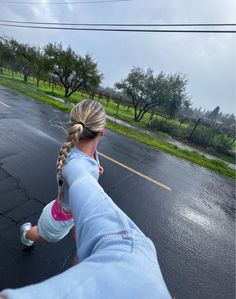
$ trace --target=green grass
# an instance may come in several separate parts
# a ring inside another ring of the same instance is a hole
[[[228,167],[227,164],[219,160],[210,160],[197,152],[180,149],[175,146],[162,141],[145,134],[110,121],[107,121],[107,127],[112,130],[121,134],[127,136],[154,148],[178,157],[192,162],[217,172],[231,178],[235,179],[235,171]],[[39,89],[36,88],[36,82],[30,79],[28,83],[23,82],[21,76],[15,76],[14,80],[11,79],[11,74],[0,74],[0,84],[32,98],[66,112],[70,112],[71,107],[65,104],[59,102],[44,94],[51,94],[51,86],[45,84],[41,84]],[[118,118],[129,122],[131,117],[127,111],[127,108],[123,106],[121,109],[121,116],[120,113]],[[70,102],[77,102],[86,97],[77,91],[70,99]],[[114,115],[114,105],[116,110],[116,104],[111,101],[105,111],[110,115]],[[57,86],[54,90],[53,95],[59,97],[63,98],[63,89]],[[106,104],[106,100],[102,98],[101,103],[105,106]]]
[[[39,101],[52,106],[58,109],[62,110],[66,112],[69,112],[71,108],[68,106],[64,105],[64,104],[54,100],[51,98],[43,94],[37,90],[31,87],[27,83],[14,81],[15,80],[10,80],[6,78],[2,78],[0,75],[0,84],[16,91],[21,93],[25,95],[33,98]]]
[[[232,151],[235,152],[236,152],[236,142],[234,142],[232,146]]]
[[[228,167],[224,161],[207,159],[205,156],[197,152],[193,151],[184,150],[180,149],[173,145],[171,145],[156,139],[148,135],[141,133],[137,131],[123,126],[113,122],[108,121],[107,126],[110,129],[121,134],[132,138],[136,140],[146,144],[156,149],[158,149],[169,154],[174,155],[178,157],[192,162],[212,170],[229,177],[235,179],[235,171]]]
[[[90,96],[86,94],[83,95],[81,92],[76,92],[68,98],[64,98],[64,90],[61,86],[57,86],[53,88],[53,93],[52,88],[47,82],[43,83],[44,82],[40,81],[39,88],[36,87],[36,80],[34,80],[30,77],[28,80],[27,85],[49,95],[53,95],[54,96],[65,100],[69,102],[76,103],[85,98],[89,98]],[[120,105],[119,114],[118,116],[120,120],[126,121],[135,126],[144,128],[151,114],[147,113],[141,121],[137,122],[133,120],[134,110],[131,106],[127,112],[127,107],[123,105]],[[106,113],[112,116],[116,117],[117,105],[111,99],[107,106],[107,101],[104,97],[99,102],[105,107]],[[20,74],[14,74],[14,81],[16,82],[23,83],[23,76]],[[1,74],[1,78],[11,79],[12,75],[11,72],[5,72]],[[97,100],[99,98],[95,97]]]

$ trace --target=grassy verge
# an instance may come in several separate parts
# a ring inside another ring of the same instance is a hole
[[[146,134],[138,132],[137,130],[131,129],[113,122],[109,121],[107,123],[107,127],[112,130],[121,134],[129,137],[146,144],[154,148],[175,156],[182,158],[217,172],[231,178],[235,179],[235,171],[228,167],[227,164],[222,161],[216,160],[210,160],[205,157],[197,152],[184,150],[177,148],[177,147],[156,139]],[[0,76],[0,85],[2,85],[28,96],[66,112],[69,112],[71,108],[67,105],[59,102],[46,95],[41,91],[37,89],[31,84],[25,83],[19,80],[13,80],[4,76]],[[78,103],[78,97],[77,100]]]
[[[41,102],[52,106],[58,109],[62,110],[66,112],[69,112],[71,108],[70,107],[51,98],[45,95],[38,90],[30,86],[26,83],[4,78],[0,76],[0,85],[2,85],[25,95],[33,98]]]
[[[236,152],[236,142],[234,142],[232,146],[232,151],[235,152]]]
[[[224,161],[207,159],[204,155],[199,154],[198,152],[185,150],[177,148],[177,147],[158,140],[150,136],[128,128],[113,122],[108,121],[108,128],[123,135],[127,136],[146,144],[154,148],[178,157],[192,162],[212,170],[229,177],[235,179],[235,171],[228,167]]]

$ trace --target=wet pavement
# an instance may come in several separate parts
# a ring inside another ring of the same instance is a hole
[[[101,184],[117,205],[125,211],[155,243],[163,275],[170,291],[176,298],[233,299],[235,292],[235,189],[234,182],[196,165],[152,149],[135,141],[108,130],[99,147],[100,152],[141,173],[170,187],[172,191],[167,190],[125,168],[102,157],[100,159],[105,171],[100,180]],[[13,288],[37,282],[63,271],[71,266],[71,261],[75,246],[70,236],[56,244],[37,244],[30,250],[23,250],[19,240],[19,226],[26,221],[36,223],[43,207],[56,196],[55,166],[57,153],[64,138],[63,130],[58,127],[60,123],[67,120],[68,115],[2,87],[0,87],[0,255],[1,259],[0,276],[0,289],[9,287]]]

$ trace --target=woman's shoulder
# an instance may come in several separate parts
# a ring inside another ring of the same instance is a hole
[[[74,148],[72,148],[70,152],[68,154],[67,158],[65,160],[63,167],[67,166],[67,165],[71,167],[73,167],[73,165],[80,164],[81,167],[83,164],[83,162],[86,162],[86,157],[83,156],[80,151],[79,151]]]
[[[78,158],[81,157],[81,152],[74,147],[69,151],[69,152],[66,159],[65,163],[66,163],[72,159],[74,158]]]
[[[74,179],[82,177],[86,172],[86,168],[82,160],[78,157],[72,155],[70,158],[69,156],[67,160],[64,164],[62,168],[62,175],[65,181],[70,185]]]
[[[62,175],[64,178],[68,183],[70,186],[71,178],[79,178],[85,175],[90,175],[96,179],[97,180],[98,180],[99,174],[99,166],[98,162],[80,151],[80,150],[76,148],[72,148],[62,168]]]

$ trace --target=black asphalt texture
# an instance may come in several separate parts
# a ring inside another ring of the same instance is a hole
[[[164,278],[171,293],[177,299],[235,299],[235,190],[234,181],[223,177],[196,165],[152,149],[135,141],[107,130],[99,146],[99,151],[125,165],[170,187],[173,191],[169,191],[102,157],[100,161],[105,170],[100,180],[101,185],[114,201],[153,241],[156,247],[159,261]],[[19,240],[19,228],[22,223],[30,221],[35,225],[44,206],[57,196],[56,175],[55,165],[58,151],[66,134],[58,126],[68,120],[69,115],[2,87],[0,87],[0,259],[0,289],[19,287],[38,282],[71,268],[75,245],[70,235],[56,244],[37,244],[29,250],[24,249]]]

